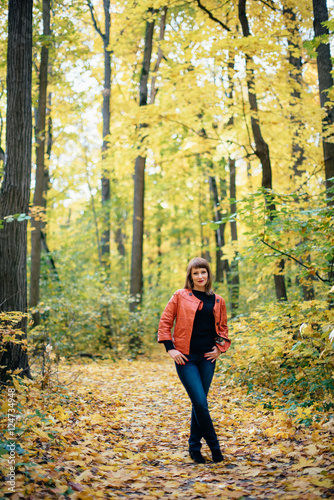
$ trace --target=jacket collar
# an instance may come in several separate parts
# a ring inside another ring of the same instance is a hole
[[[197,303],[201,302],[194,294],[192,290],[193,289],[180,289],[180,293],[182,296],[183,297],[187,299]]]

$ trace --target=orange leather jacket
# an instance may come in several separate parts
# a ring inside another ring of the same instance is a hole
[[[161,317],[158,330],[158,343],[167,340],[172,340],[175,348],[187,356],[190,350],[190,343],[195,315],[197,310],[201,310],[204,303],[193,294],[191,289],[179,289],[174,294],[168,303]],[[231,342],[228,337],[228,333],[226,307],[224,299],[218,295],[215,295],[215,302],[213,310],[215,321],[217,337],[215,339],[215,343],[221,352],[226,352],[230,346]],[[173,337],[171,332],[175,318],[176,318]]]

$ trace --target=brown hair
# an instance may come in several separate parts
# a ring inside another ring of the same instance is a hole
[[[208,261],[203,258],[199,257],[196,257],[189,262],[187,269],[186,279],[184,287],[186,289],[192,289],[194,285],[191,277],[192,269],[204,268],[207,270],[208,274],[208,280],[206,285],[205,286],[205,292],[210,295],[213,294],[212,285],[212,275],[210,267]]]

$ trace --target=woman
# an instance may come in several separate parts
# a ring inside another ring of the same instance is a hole
[[[213,462],[221,462],[223,458],[215,430],[208,409],[207,396],[214,372],[216,359],[229,348],[231,342],[228,338],[228,333],[225,301],[219,295],[215,295],[212,290],[212,276],[209,264],[204,258],[194,258],[188,265],[184,289],[177,290],[168,303],[160,319],[158,334],[158,342],[164,343],[167,352],[174,361],[178,375],[187,392],[192,403],[191,426],[189,442],[189,452],[192,459],[198,463],[206,463],[201,453],[201,439],[203,436],[211,450]],[[173,337],[171,331],[176,318]]]

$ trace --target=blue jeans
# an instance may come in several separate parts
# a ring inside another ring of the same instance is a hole
[[[185,388],[192,403],[191,426],[189,442],[189,451],[199,451],[201,448],[201,439],[203,436],[211,450],[219,450],[220,448],[216,433],[214,429],[208,407],[207,396],[213,376],[216,362],[212,362],[206,359],[203,354],[191,354],[187,355],[188,361],[185,365],[175,364],[178,375],[182,383]]]

